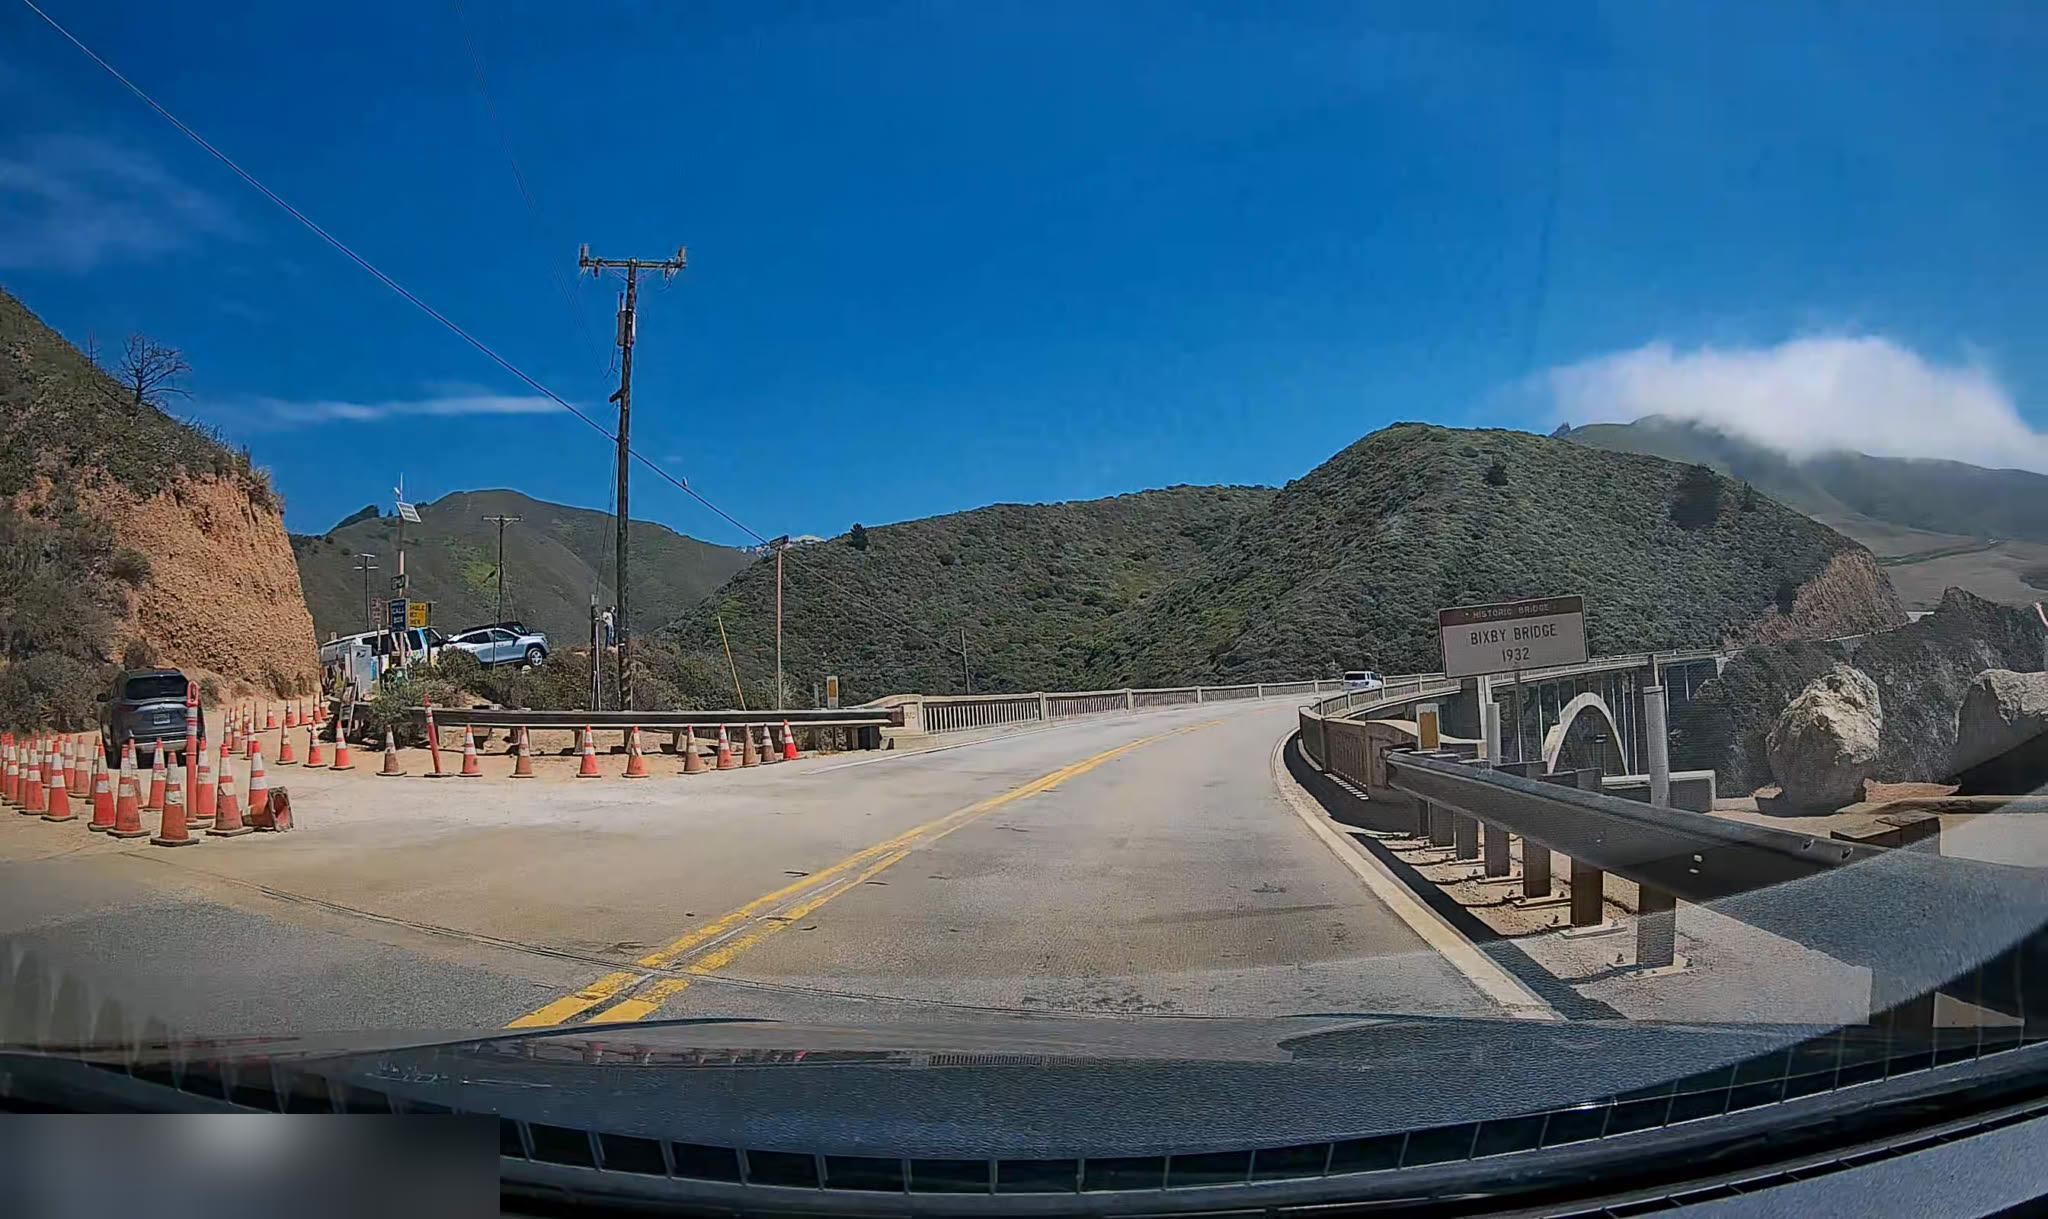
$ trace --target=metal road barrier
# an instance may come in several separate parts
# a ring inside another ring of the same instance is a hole
[[[1015,724],[1046,723],[1084,716],[1218,702],[1299,696],[1342,685],[1339,679],[1313,679],[1284,682],[1154,688],[1138,688],[981,695],[896,695],[867,704],[868,708],[885,707],[904,711],[904,727],[929,734],[997,728]]]
[[[1681,899],[1872,972],[1872,1013],[1888,1021],[1931,1027],[1937,994],[2018,1017],[2034,1031],[2048,1030],[2048,889],[2042,869],[1944,857],[1929,849],[1887,849],[1643,804],[1600,793],[1597,769],[1535,775],[1536,763],[1486,764],[1391,743],[1399,737],[1363,721],[1326,718],[1304,707],[1302,744],[1309,763],[1389,803],[1391,814],[1408,817],[1407,833],[1451,848],[1453,858],[1473,860],[1489,878],[1512,875],[1511,837],[1523,838],[1522,901],[1549,898],[1551,851],[1569,858],[1572,926],[1600,926],[1605,872],[1638,884],[1637,966],[1646,970],[1674,963],[1676,907]]]
[[[792,727],[884,727],[901,725],[901,713],[885,708],[723,710],[637,710],[615,711],[566,710],[530,710],[487,708],[468,709],[436,706],[433,710],[437,726],[492,728],[526,727],[530,729],[624,729],[635,727],[651,730],[753,726],[778,727],[787,721]],[[424,722],[424,709],[416,711],[416,718]]]

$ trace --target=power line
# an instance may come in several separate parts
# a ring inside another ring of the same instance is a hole
[[[460,326],[312,220],[172,113],[36,4],[34,0],[20,2],[153,111],[328,245],[524,384],[556,404],[614,444],[618,436]],[[638,451],[629,447],[626,451],[635,461],[762,546],[770,541],[769,537],[751,528]],[[950,654],[951,646],[900,618],[869,604],[860,604],[862,612],[879,614],[927,641],[943,653]],[[851,598],[853,594],[814,570],[826,586]]]

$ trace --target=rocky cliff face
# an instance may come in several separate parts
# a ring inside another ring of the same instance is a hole
[[[116,627],[120,642],[137,641],[161,664],[277,695],[316,690],[319,676],[313,623],[302,596],[297,568],[280,513],[253,505],[239,486],[212,476],[185,481],[146,499],[125,487],[101,483],[80,494],[84,508],[110,525],[117,542],[149,558],[150,578],[128,593],[126,618]]]
[[[1861,548],[1836,553],[1819,572],[1798,587],[1789,613],[1774,605],[1735,632],[1731,642],[1741,645],[1830,638],[1887,629],[1906,623],[1907,616],[1886,574],[1869,551]]]
[[[1673,717],[1680,734],[1673,751],[1673,766],[1716,769],[1721,786],[1731,794],[1744,794],[1772,781],[1765,736],[1779,716],[1808,685],[1843,662],[1867,675],[1877,686],[1883,721],[1872,777],[1880,781],[1942,781],[1952,774],[1958,709],[1974,676],[1990,668],[2038,673],[2043,667],[2044,631],[2032,608],[2005,607],[1952,587],[1936,610],[1916,622],[1843,642],[1785,642],[1752,646],[1729,662],[1720,675],[1703,686],[1692,705]]]
[[[225,694],[245,690],[284,694],[309,689],[319,676],[313,634],[277,499],[266,476],[221,438],[140,401],[7,293],[0,292],[0,719],[6,727],[77,727],[93,719],[93,697],[121,665],[166,664],[215,680]]]

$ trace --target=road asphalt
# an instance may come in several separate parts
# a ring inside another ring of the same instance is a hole
[[[928,752],[829,754],[751,770],[682,777],[672,756],[655,755],[651,780],[508,780],[503,758],[488,759],[485,779],[377,778],[373,755],[351,773],[272,767],[271,783],[289,787],[299,828],[170,849],[0,813],[0,936],[133,1012],[197,1035],[453,1029],[729,1014],[805,1019],[858,1002],[876,1010],[934,1004],[1072,1014],[1261,1015],[1339,1011],[1494,1015],[1494,1005],[1371,892],[1284,800],[1268,760],[1295,720],[1292,704],[1274,701],[1105,717]]]

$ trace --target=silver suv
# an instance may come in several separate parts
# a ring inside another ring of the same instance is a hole
[[[516,631],[505,626],[492,626],[466,632],[449,638],[446,645],[470,652],[485,666],[509,663],[521,663],[537,667],[544,663],[550,647],[545,633]]]

